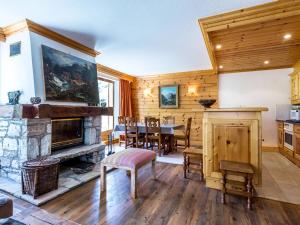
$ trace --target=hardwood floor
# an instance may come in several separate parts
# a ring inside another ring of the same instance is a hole
[[[151,174],[151,170],[149,166],[142,168],[138,178],[138,199],[132,200],[130,196],[130,179],[123,170],[115,170],[108,174],[107,179],[107,192],[100,195],[100,188],[99,179],[90,182],[46,204],[42,208],[49,212],[81,224],[93,225],[94,224],[114,224],[118,225],[123,224],[179,224],[237,224],[241,225],[246,224],[299,224],[300,218],[300,205],[296,205],[258,198],[254,198],[253,210],[249,211],[245,199],[233,196],[227,196],[227,205],[220,204],[220,193],[215,190],[205,188],[204,183],[201,183],[197,174],[190,176],[190,179],[184,179],[183,176],[182,166],[161,163],[157,163],[157,174],[158,180],[153,180]]]

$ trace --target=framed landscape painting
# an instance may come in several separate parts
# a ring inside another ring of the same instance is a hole
[[[178,103],[178,95],[179,97],[178,90],[178,85],[167,85],[165,86],[159,86],[159,100],[160,108],[178,108],[179,104]]]
[[[46,46],[42,45],[43,70],[44,74],[45,90],[46,101],[82,102],[97,105],[99,102],[99,97],[97,75],[96,64]]]

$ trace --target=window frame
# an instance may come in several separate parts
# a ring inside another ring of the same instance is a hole
[[[101,81],[107,82],[112,84],[112,92],[113,94],[112,99],[112,103],[113,107],[109,107],[110,99],[110,91],[108,91],[108,107],[104,107],[108,109],[107,112],[109,113],[101,115],[102,116],[112,116],[112,129],[111,129],[104,131],[103,132],[101,128],[101,136],[102,140],[106,140],[108,139],[108,135],[114,130],[114,113],[115,99],[114,92],[115,86],[115,82],[112,80],[107,79],[102,77],[97,77],[98,81],[100,80]]]

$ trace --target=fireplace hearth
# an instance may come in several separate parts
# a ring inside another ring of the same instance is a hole
[[[63,118],[61,119],[53,119],[51,120],[52,128],[52,139],[51,150],[52,152],[61,149],[84,144],[84,119],[82,118]]]
[[[12,105],[0,106],[0,177],[10,178],[18,182],[21,182],[21,166],[24,161],[35,159],[46,156],[49,157],[58,158],[62,161],[68,160],[77,157],[86,162],[99,163],[104,156],[105,145],[101,144],[101,140],[100,136],[101,130],[101,118],[102,110],[100,107],[78,106],[48,105],[43,104],[38,105]]]

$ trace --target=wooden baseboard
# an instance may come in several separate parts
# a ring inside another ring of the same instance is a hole
[[[279,148],[277,147],[263,146],[262,147],[262,152],[279,152]]]

